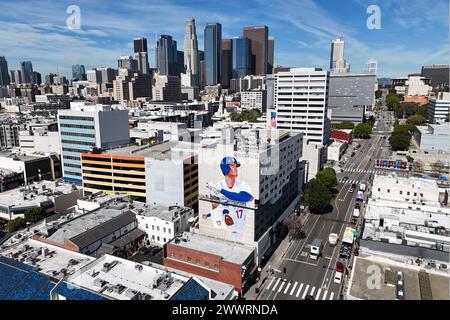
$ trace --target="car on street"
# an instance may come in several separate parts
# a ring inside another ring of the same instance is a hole
[[[342,277],[343,273],[341,272],[336,272],[335,275],[334,279],[334,283],[340,284],[342,280]]]
[[[313,296],[308,294],[308,295],[305,296],[304,300],[315,300]]]
[[[338,234],[334,233],[331,233],[329,236],[329,242],[330,246],[335,246],[337,244],[338,240]]]

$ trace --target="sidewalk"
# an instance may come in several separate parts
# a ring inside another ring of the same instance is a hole
[[[244,296],[248,300],[256,300],[260,294],[262,288],[264,284],[272,275],[268,273],[269,268],[278,268],[282,261],[289,247],[290,243],[288,234],[280,243],[278,247],[275,251],[262,269],[260,275],[259,281],[252,285],[248,290]],[[256,288],[260,288],[259,293],[256,293]]]

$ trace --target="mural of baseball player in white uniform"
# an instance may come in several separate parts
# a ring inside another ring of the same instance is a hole
[[[244,231],[247,215],[247,211],[245,207],[247,203],[253,200],[252,192],[248,184],[237,179],[238,175],[238,168],[240,165],[234,157],[224,157],[220,164],[220,168],[225,178],[220,181],[214,186],[206,185],[211,191],[211,197],[219,202],[212,202],[212,209],[207,215],[203,215],[203,218],[212,220],[213,225],[217,228],[231,231],[234,236],[241,236]]]

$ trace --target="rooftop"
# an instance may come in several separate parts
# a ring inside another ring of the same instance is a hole
[[[136,213],[136,215],[148,217],[155,217],[161,219],[161,220],[172,221],[179,217],[185,213],[193,210],[190,208],[178,206],[168,206],[156,204],[157,205],[147,204],[142,202],[134,201],[133,202],[131,210]]]
[[[397,298],[396,289],[397,282],[391,283],[392,273],[397,281],[397,272],[403,273],[404,293],[405,300],[424,300],[428,299],[439,300],[449,300],[449,287],[450,279],[448,274],[443,274],[427,270],[417,266],[402,264],[389,259],[375,256],[369,256],[365,257],[357,256],[355,259],[347,293],[349,299],[380,300],[394,300]],[[367,283],[372,283],[373,272],[366,272],[372,268],[375,268],[381,271],[379,285],[378,287],[370,288]]]
[[[150,145],[140,146],[132,145],[120,148],[108,150],[105,153],[109,155],[122,156],[131,156],[148,158],[161,159],[176,159],[178,158],[185,159],[194,155],[193,145],[191,143],[175,141],[170,141],[151,146]]]
[[[62,279],[65,275],[69,275],[80,269],[90,263],[94,258],[52,245],[37,240],[30,239],[10,247],[0,252],[0,255],[7,257],[26,264],[51,278],[58,279]]]
[[[438,186],[436,180],[418,178],[414,177],[400,177],[393,175],[375,175],[373,183],[374,187],[379,184],[386,185],[397,185],[401,187],[407,188],[411,188],[415,186],[419,190],[435,190],[438,194]]]
[[[0,193],[0,206],[8,207],[11,209],[15,208],[34,207],[45,201],[50,201],[64,194],[72,193],[76,187],[70,184],[62,184],[58,181],[54,182],[42,180],[44,181],[35,182],[27,186],[13,189]]]
[[[222,257],[225,260],[237,264],[243,264],[247,259],[254,252],[254,248],[246,245],[207,236],[199,234],[185,232],[178,238],[173,239],[169,242],[174,245],[198,251],[203,252]]]

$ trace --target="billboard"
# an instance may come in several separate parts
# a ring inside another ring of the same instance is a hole
[[[242,152],[234,151],[231,144],[231,148],[224,146],[225,150],[212,149],[204,148],[201,153],[202,159],[199,164],[199,229],[200,233],[228,240],[249,243],[254,242],[254,216],[256,208],[256,203],[259,199],[259,182],[260,173],[259,158],[252,158]]]

